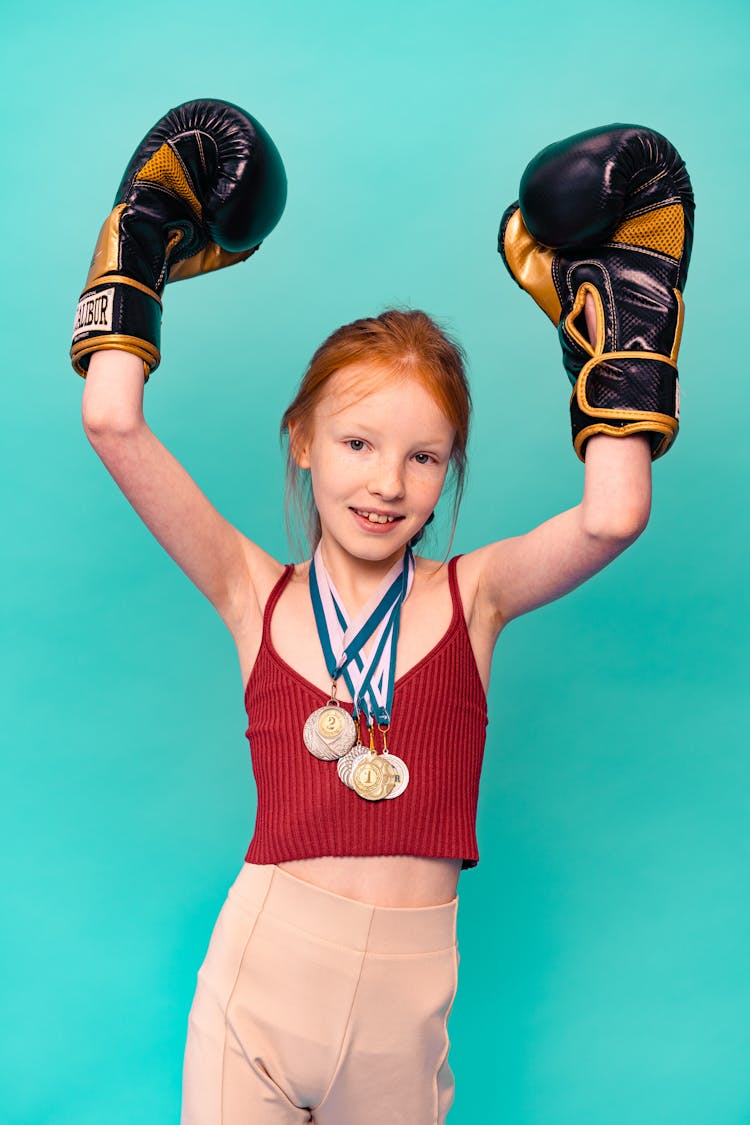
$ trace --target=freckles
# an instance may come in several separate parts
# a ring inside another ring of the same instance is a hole
[[[419,486],[415,485],[411,491],[413,507],[417,510],[422,510],[428,513],[432,511],[439,500],[442,488],[432,483],[420,482]]]

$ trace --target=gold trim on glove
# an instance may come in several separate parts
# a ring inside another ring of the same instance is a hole
[[[120,234],[120,222],[121,216],[127,205],[123,203],[114,208],[101,227],[85,284],[84,290],[92,286],[102,274],[119,270],[121,266],[119,258]]]
[[[224,249],[212,242],[197,253],[188,258],[180,260],[170,267],[167,280],[172,282],[186,279],[226,267],[245,260],[257,251],[259,245],[248,251],[231,252]]]
[[[149,375],[160,363],[160,353],[158,349],[141,338],[125,335],[110,334],[97,337],[91,337],[72,347],[70,353],[74,369],[85,379],[87,372],[81,365],[80,360],[99,351],[115,349],[129,352],[141,358],[144,364],[144,382],[148,381]]]
[[[503,247],[506,260],[512,274],[522,288],[526,290],[557,327],[562,315],[562,307],[553,282],[552,267],[556,252],[537,242],[531,235],[525,225],[519,207],[508,221],[505,229]]]
[[[676,287],[673,291],[677,300],[678,310],[678,315],[673,346],[670,355],[670,359],[676,361],[678,355],[684,323],[684,301],[681,293]]]
[[[124,275],[114,273],[110,274],[106,274],[100,277],[90,285],[87,285],[82,294],[84,296],[87,290],[113,283],[125,284],[139,290],[156,301],[160,308],[162,308],[162,301],[157,293],[142,283]]]
[[[605,343],[605,319],[602,298],[595,285],[589,282],[583,282],[577,291],[573,307],[565,320],[565,328],[578,345],[592,357],[602,354]],[[585,309],[585,299],[587,293],[591,294],[594,303],[597,321],[595,341],[593,343],[581,334],[574,322]]]
[[[679,429],[678,424],[669,416],[657,414],[651,414],[649,422],[636,422],[623,427],[616,427],[605,424],[593,424],[580,431],[574,441],[574,449],[580,461],[586,463],[582,450],[585,443],[594,434],[605,434],[616,437],[624,437],[637,433],[661,433],[665,436],[652,454],[652,460],[656,460],[670,448]]]

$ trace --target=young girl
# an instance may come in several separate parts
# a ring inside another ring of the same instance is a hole
[[[284,418],[290,498],[307,516],[312,558],[286,567],[222,518],[143,420],[144,383],[159,362],[159,308],[164,282],[246,258],[273,227],[283,210],[285,180],[278,152],[256,121],[226,102],[197,102],[170,111],[136,150],[102,234],[76,320],[73,363],[86,378],[82,414],[87,435],[119,486],[163,546],[216,608],[236,643],[246,695],[251,753],[258,794],[256,833],[212,935],[190,1015],[184,1074],[183,1125],[302,1123],[325,1125],[430,1125],[444,1122],[454,1096],[447,1025],[457,986],[456,912],[459,873],[478,862],[475,821],[486,721],[486,694],[494,645],[508,621],[572,590],[622,552],[645,528],[650,509],[650,461],[670,446],[677,429],[676,363],[693,206],[684,167],[665,138],[637,127],[613,126],[570,138],[535,158],[501,227],[500,248],[510,272],[560,327],[565,364],[575,388],[571,403],[575,449],[586,464],[582,502],[524,535],[491,543],[444,563],[413,553],[449,479],[454,487],[454,525],[464,474],[470,407],[461,349],[423,312],[394,310],[338,328],[318,349]]]

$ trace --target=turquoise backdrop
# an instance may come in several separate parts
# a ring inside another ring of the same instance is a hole
[[[7,348],[3,437],[3,885],[0,1117],[7,1125],[162,1125],[177,1121],[186,1014],[213,923],[252,832],[254,801],[237,655],[222,622],[139,522],[88,444],[79,420],[83,383],[67,365],[72,316],[99,228],[136,142],[169,107],[195,97],[221,97],[246,107],[265,124],[286,160],[290,191],[284,219],[252,262],[166,291],[162,365],[146,389],[146,419],[225,516],[279,557],[285,558],[278,420],[313,349],[338,324],[396,302],[421,306],[448,323],[467,348],[476,407],[467,493],[455,545],[458,551],[525,530],[579,500],[583,470],[570,449],[567,391],[554,330],[506,274],[495,250],[498,220],[529,157],[550,141],[613,120],[647,124],[670,136],[686,160],[697,197],[696,235],[681,356],[682,430],[672,453],[656,464],[653,518],[644,536],[606,571],[565,599],[512,624],[497,649],[479,817],[481,864],[460,879],[461,982],[450,1025],[457,1090],[451,1125],[491,1120],[516,1125],[738,1125],[750,1124],[750,950],[747,574],[747,218],[750,7],[740,0],[647,2],[579,8],[543,3],[302,0],[55,5],[9,5],[3,18],[3,335]]]

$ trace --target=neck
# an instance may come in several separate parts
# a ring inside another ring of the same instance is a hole
[[[406,552],[406,547],[402,546],[387,558],[380,560],[359,559],[343,551],[324,537],[321,541],[321,551],[324,565],[346,608],[351,613],[355,613],[366,603],[389,570],[398,562],[403,560]]]

